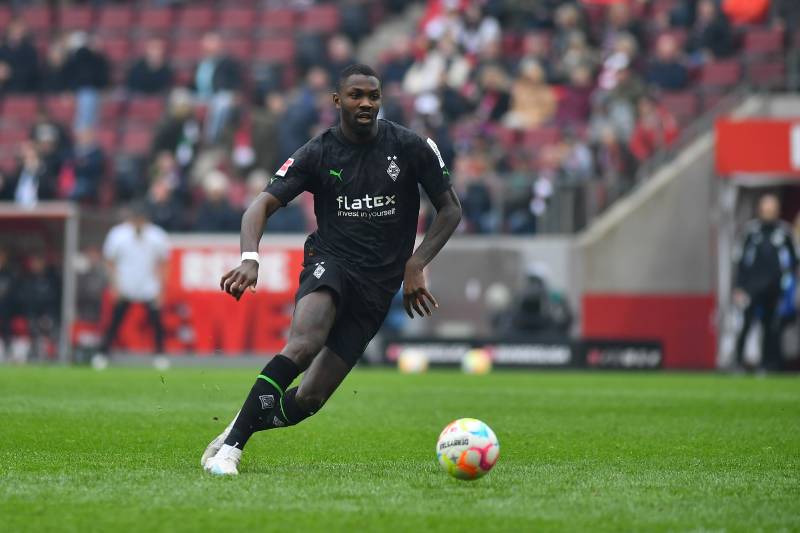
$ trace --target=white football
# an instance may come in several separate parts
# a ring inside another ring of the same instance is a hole
[[[499,443],[495,434],[490,427],[483,422],[473,418],[461,418],[450,423],[444,428],[439,437],[436,447],[437,458],[442,469],[452,476],[459,479],[470,480],[478,479],[488,473],[496,464],[499,454]]]

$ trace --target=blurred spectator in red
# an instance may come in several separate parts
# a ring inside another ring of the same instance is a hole
[[[56,340],[60,311],[61,289],[59,276],[53,268],[48,266],[43,256],[37,254],[29,257],[28,264],[28,270],[21,278],[18,289],[18,303],[21,313],[26,317],[31,339],[31,349],[30,356],[34,358],[43,358],[48,356],[48,344],[52,345]]]
[[[647,82],[659,88],[668,91],[682,90],[687,87],[689,80],[688,69],[683,63],[681,50],[675,37],[669,34],[663,34],[657,39],[655,54],[655,59],[647,69]]]
[[[184,88],[176,88],[170,94],[167,115],[157,124],[150,151],[151,160],[155,158],[159,153],[166,151],[172,154],[182,172],[188,169],[194,159],[200,138],[200,126],[194,115],[191,92]]]
[[[4,248],[0,246],[0,360],[2,360],[10,347],[11,335],[12,331],[11,324],[14,316],[16,312],[15,291],[18,285],[18,277],[9,260],[8,251]]]
[[[727,18],[718,8],[714,0],[699,0],[694,25],[690,28],[687,44],[687,50],[691,55],[692,61],[698,64],[712,60],[731,56],[735,51],[733,34]]]
[[[584,123],[588,121],[591,111],[591,99],[594,88],[594,82],[591,71],[588,66],[582,65],[578,65],[571,71],[570,75],[569,84],[564,87],[562,93],[558,106],[558,110],[557,119],[559,123],[575,125]]]
[[[555,114],[557,107],[557,102],[554,89],[546,84],[544,70],[537,62],[529,60],[520,65],[520,76],[513,84],[511,90],[511,101],[510,110],[504,118],[505,126],[522,129],[538,127],[548,122]]]
[[[67,52],[64,39],[57,38],[50,42],[42,71],[41,82],[40,86],[42,91],[46,93],[60,93],[66,91],[70,88],[68,78],[68,74],[66,70]]]
[[[95,130],[88,128],[76,131],[76,141],[73,156],[73,164],[75,179],[75,186],[70,195],[71,199],[82,202],[93,202],[97,200],[99,188],[104,173],[105,157],[102,149],[97,142]]]
[[[149,38],[145,45],[144,55],[133,63],[127,74],[126,86],[131,93],[157,94],[164,92],[172,86],[173,72],[171,66],[167,63],[165,42],[158,38]]]
[[[229,178],[219,170],[213,170],[204,177],[203,186],[205,198],[197,211],[195,219],[194,230],[207,233],[236,232],[240,230],[241,213],[235,210],[228,199]]]
[[[3,42],[0,46],[0,92],[21,93],[29,93],[37,90],[39,81],[38,62],[37,52],[31,41],[24,23],[21,19],[14,19],[9,24],[6,30]]]
[[[283,118],[286,111],[286,102],[283,94],[278,91],[265,93],[263,97],[263,105],[252,111],[252,129],[251,133],[252,145],[255,155],[255,167],[263,170],[270,175],[276,171],[283,162],[280,158],[281,135]]]
[[[13,198],[16,203],[28,207],[36,205],[39,201],[56,199],[57,195],[57,175],[50,172],[47,166],[36,149],[33,143],[25,142],[20,146],[20,163],[14,179],[10,180],[8,184],[9,190],[13,191]]]
[[[339,72],[349,65],[356,62],[354,57],[353,46],[349,38],[342,34],[335,34],[327,41],[327,50],[326,67],[328,72],[329,78],[333,80],[338,79]]]
[[[721,5],[722,11],[734,25],[760,24],[765,21],[770,9],[770,0],[722,0]]]
[[[668,146],[677,138],[678,132],[677,121],[667,110],[659,106],[650,96],[643,96],[638,103],[638,119],[630,141],[630,150],[639,161],[644,161],[653,155],[657,150]]]
[[[209,32],[202,38],[202,44],[204,56],[197,66],[193,77],[195,93],[198,99],[208,104],[208,115],[206,123],[205,138],[206,142],[213,144],[221,141],[221,137],[231,120],[232,116],[242,84],[242,76],[240,66],[236,60],[226,54],[224,40],[217,32]]]

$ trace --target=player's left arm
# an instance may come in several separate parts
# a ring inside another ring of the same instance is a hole
[[[425,266],[435,257],[452,235],[460,223],[462,210],[458,197],[451,186],[447,190],[431,198],[433,204],[436,210],[436,214],[420,245],[406,263],[403,286],[403,300],[405,309],[410,318],[414,317],[413,310],[420,316],[431,316],[431,308],[437,308],[438,304],[432,294],[428,291],[423,272]]]

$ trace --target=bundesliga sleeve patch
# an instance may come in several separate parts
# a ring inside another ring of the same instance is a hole
[[[440,168],[444,168],[445,164],[439,150],[437,145],[436,144],[431,138],[427,138],[427,143],[431,148],[437,157],[438,160],[440,165]]]
[[[285,176],[288,170],[292,165],[294,163],[294,159],[289,157],[286,161],[280,168],[276,173],[276,176],[286,177]]]

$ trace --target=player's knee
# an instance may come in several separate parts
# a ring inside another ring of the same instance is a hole
[[[307,367],[324,346],[324,339],[314,335],[308,335],[298,336],[289,340],[289,342],[283,354],[291,359],[302,368],[307,368]]]

